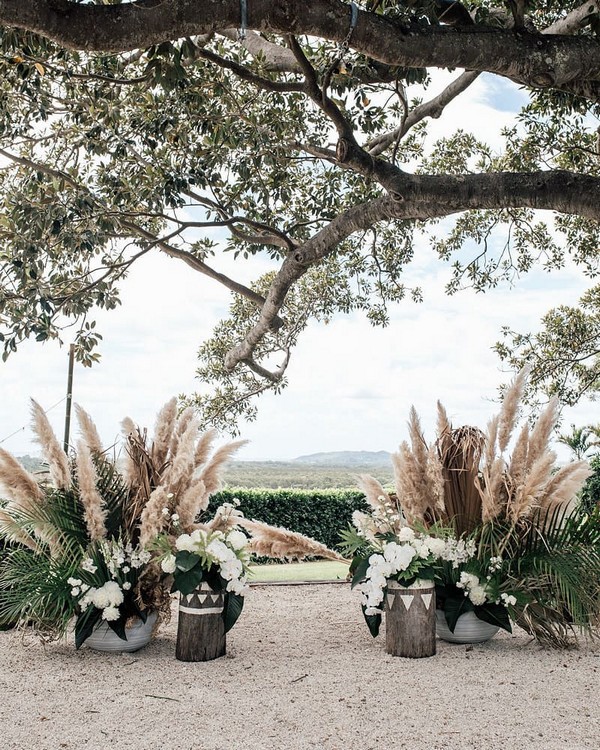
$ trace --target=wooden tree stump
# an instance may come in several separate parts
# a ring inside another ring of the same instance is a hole
[[[392,655],[411,658],[432,657],[436,652],[436,622],[435,587],[433,581],[418,580],[408,588],[395,581],[388,581],[385,606],[386,616],[386,652]]]
[[[176,648],[176,658],[181,661],[195,662],[212,660],[225,655],[226,651],[226,637],[224,629],[223,611],[224,607],[224,593],[220,591],[214,591],[206,582],[202,582],[190,595],[180,595],[179,615]]]

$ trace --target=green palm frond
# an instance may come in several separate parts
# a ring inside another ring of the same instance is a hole
[[[75,611],[75,603],[68,580],[76,571],[84,551],[73,542],[68,545],[65,555],[59,559],[51,559],[43,555],[36,554],[27,549],[17,548],[6,553],[0,562],[0,626],[21,623],[31,624],[39,632],[59,636],[63,634]]]

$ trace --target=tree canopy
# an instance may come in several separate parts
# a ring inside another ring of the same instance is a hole
[[[310,318],[326,319],[338,311],[363,310],[374,324],[386,325],[389,304],[423,293],[403,284],[403,271],[413,258],[415,233],[433,230],[432,242],[441,259],[451,264],[450,293],[468,283],[482,290],[537,266],[560,269],[569,257],[593,276],[598,270],[600,215],[600,3],[477,0],[463,4],[449,0],[370,0],[361,7],[336,0],[206,0],[97,0],[0,0],[0,334],[6,358],[26,338],[59,338],[64,327],[75,325],[79,359],[88,365],[98,357],[93,309],[117,307],[120,279],[148,253],[162,252],[225,285],[235,294],[229,315],[202,346],[200,376],[216,384],[211,397],[197,396],[209,421],[232,426],[239,415],[253,416],[252,394],[283,387],[290,352]],[[517,83],[529,101],[503,134],[503,148],[493,149],[467,126],[431,144],[426,126],[486,72]],[[240,266],[261,254],[272,268],[249,286],[223,273],[218,262],[228,252]],[[455,215],[451,229],[435,235],[435,222]],[[506,356],[525,343],[517,340]]]

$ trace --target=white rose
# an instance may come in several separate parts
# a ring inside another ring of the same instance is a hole
[[[161,567],[163,571],[168,574],[174,573],[176,569],[176,559],[174,555],[170,555],[161,561]]]
[[[216,559],[217,561],[222,562],[229,560],[232,557],[233,553],[223,542],[218,539],[214,539],[206,548],[206,552]]]

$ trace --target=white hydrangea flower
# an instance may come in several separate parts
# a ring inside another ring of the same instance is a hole
[[[107,607],[103,609],[102,615],[102,619],[109,621],[115,621],[119,619],[120,615],[118,608],[114,607]]]
[[[108,581],[101,587],[97,589],[90,589],[91,599],[93,603],[97,608],[102,609],[109,607],[117,607],[123,602],[124,598],[123,593],[119,585],[114,581]]]
[[[479,606],[484,604],[486,600],[486,593],[485,589],[481,586],[474,586],[469,590],[468,594],[469,598],[474,605]]]
[[[424,542],[427,546],[431,553],[435,557],[441,557],[443,554],[446,547],[446,542],[442,539],[434,537],[428,537]]]

